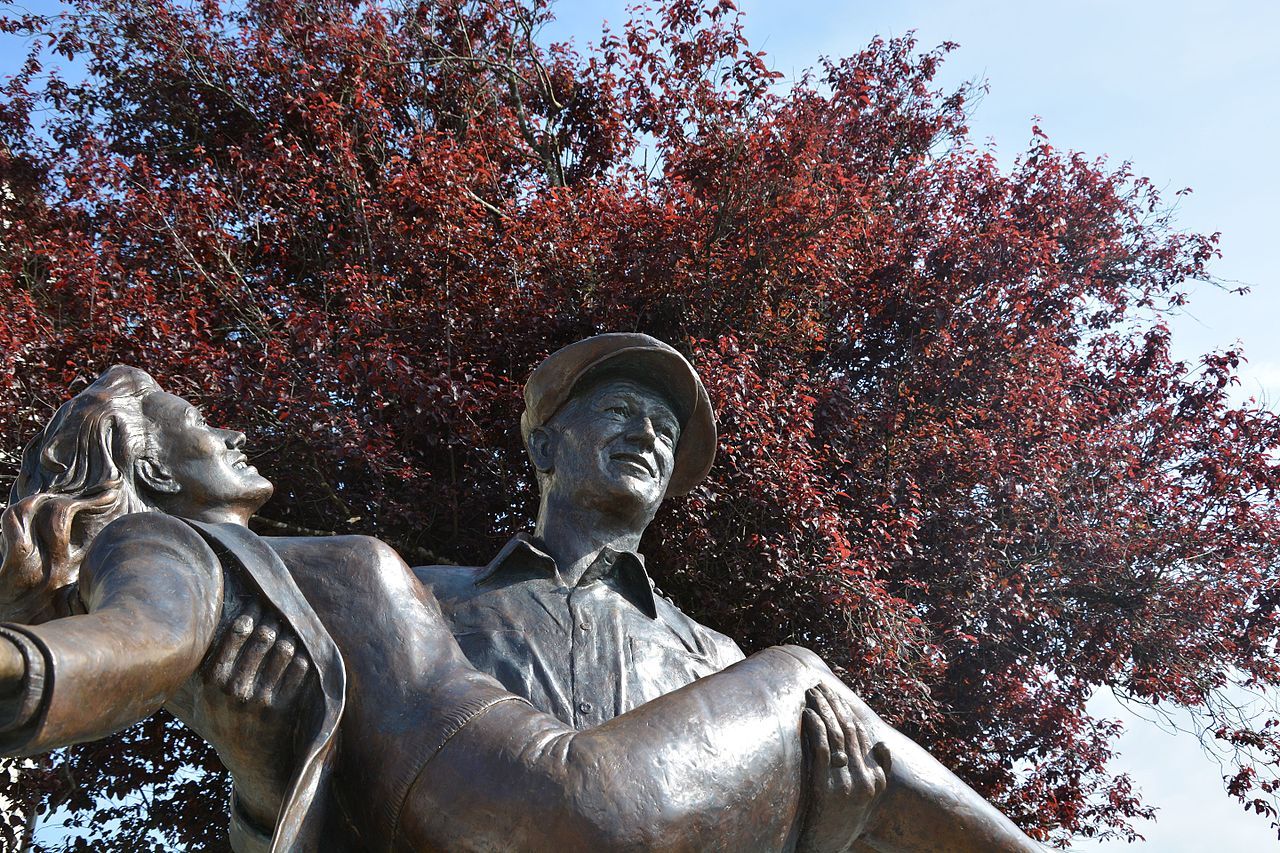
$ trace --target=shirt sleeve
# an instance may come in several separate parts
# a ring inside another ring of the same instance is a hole
[[[745,659],[745,654],[733,639],[710,629],[702,628],[709,636],[709,644],[712,648],[718,671]]]
[[[30,754],[103,737],[150,715],[181,687],[202,661],[217,625],[223,594],[221,565],[207,544],[184,523],[156,512],[119,518],[98,534],[81,567],[81,594],[88,612],[32,626],[0,625],[5,641],[16,643],[27,664],[27,676],[18,712],[0,725],[0,750],[7,754]]]
[[[39,644],[23,633],[24,625],[0,625],[0,638],[16,647],[24,661],[25,674],[21,691],[0,709],[0,749],[12,734],[32,724],[41,708],[44,698],[47,667],[44,655]]]
[[[394,850],[554,849],[568,853],[602,850],[783,850],[791,847],[802,807],[798,783],[803,758],[797,731],[804,691],[814,677],[796,658],[772,648],[733,667],[647,703],[596,728],[578,732],[521,702],[495,701],[466,720],[423,765],[397,817]]]

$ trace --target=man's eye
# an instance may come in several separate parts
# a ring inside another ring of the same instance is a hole
[[[617,414],[625,417],[628,413],[626,407],[619,405],[611,406],[606,409],[606,412],[613,414]]]

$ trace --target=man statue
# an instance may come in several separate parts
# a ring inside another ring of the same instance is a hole
[[[665,497],[686,494],[704,478],[715,456],[715,422],[705,387],[689,363],[669,345],[642,333],[610,333],[579,341],[555,352],[533,371],[525,387],[521,431],[539,481],[540,503],[533,535],[518,534],[484,567],[430,566],[414,570],[440,603],[466,656],[476,667],[496,677],[508,689],[578,729],[590,728],[744,658],[734,641],[695,622],[655,590],[638,549],[642,535]]]

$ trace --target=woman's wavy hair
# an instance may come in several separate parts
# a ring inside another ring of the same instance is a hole
[[[162,391],[148,373],[128,366],[114,366],[72,399],[61,406],[47,426],[24,448],[19,475],[11,488],[8,505],[0,517],[0,620],[35,623],[81,611],[75,591],[81,559],[97,533],[114,519],[129,513],[153,509],[139,494],[133,481],[133,461],[147,452],[148,428],[142,405],[146,396]]]

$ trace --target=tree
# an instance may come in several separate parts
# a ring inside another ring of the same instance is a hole
[[[33,434],[55,405],[115,361],[135,364],[249,433],[256,463],[278,483],[256,530],[365,532],[391,541],[410,561],[475,561],[531,518],[535,493],[517,430],[522,379],[549,350],[599,330],[645,330],[685,350],[708,382],[721,426],[720,456],[708,483],[663,512],[645,543],[660,583],[684,609],[754,648],[785,641],[813,646],[876,707],[1039,838],[1064,843],[1075,835],[1132,835],[1150,811],[1109,761],[1118,724],[1089,716],[1084,703],[1099,686],[1139,701],[1189,708],[1235,757],[1230,793],[1274,819],[1279,721],[1232,716],[1230,687],[1276,688],[1280,612],[1279,418],[1261,406],[1229,401],[1240,352],[1213,352],[1193,366],[1172,360],[1165,322],[1216,254],[1216,238],[1177,232],[1157,191],[1127,168],[1054,149],[1039,131],[1010,171],[966,137],[968,91],[940,92],[932,80],[950,45],[921,53],[911,38],[881,41],[785,85],[746,41],[731,1],[666,0],[586,49],[539,40],[550,11],[543,0],[77,1],[62,16],[5,18],[9,44],[24,38],[32,56],[0,105],[0,432],[0,484],[15,475],[17,443]],[[225,786],[206,747],[156,719],[112,742],[73,749],[25,777],[28,801],[101,822],[104,798],[150,785],[142,805],[111,805],[122,831],[93,830],[94,850],[132,850],[147,829],[193,850],[219,847]]]

